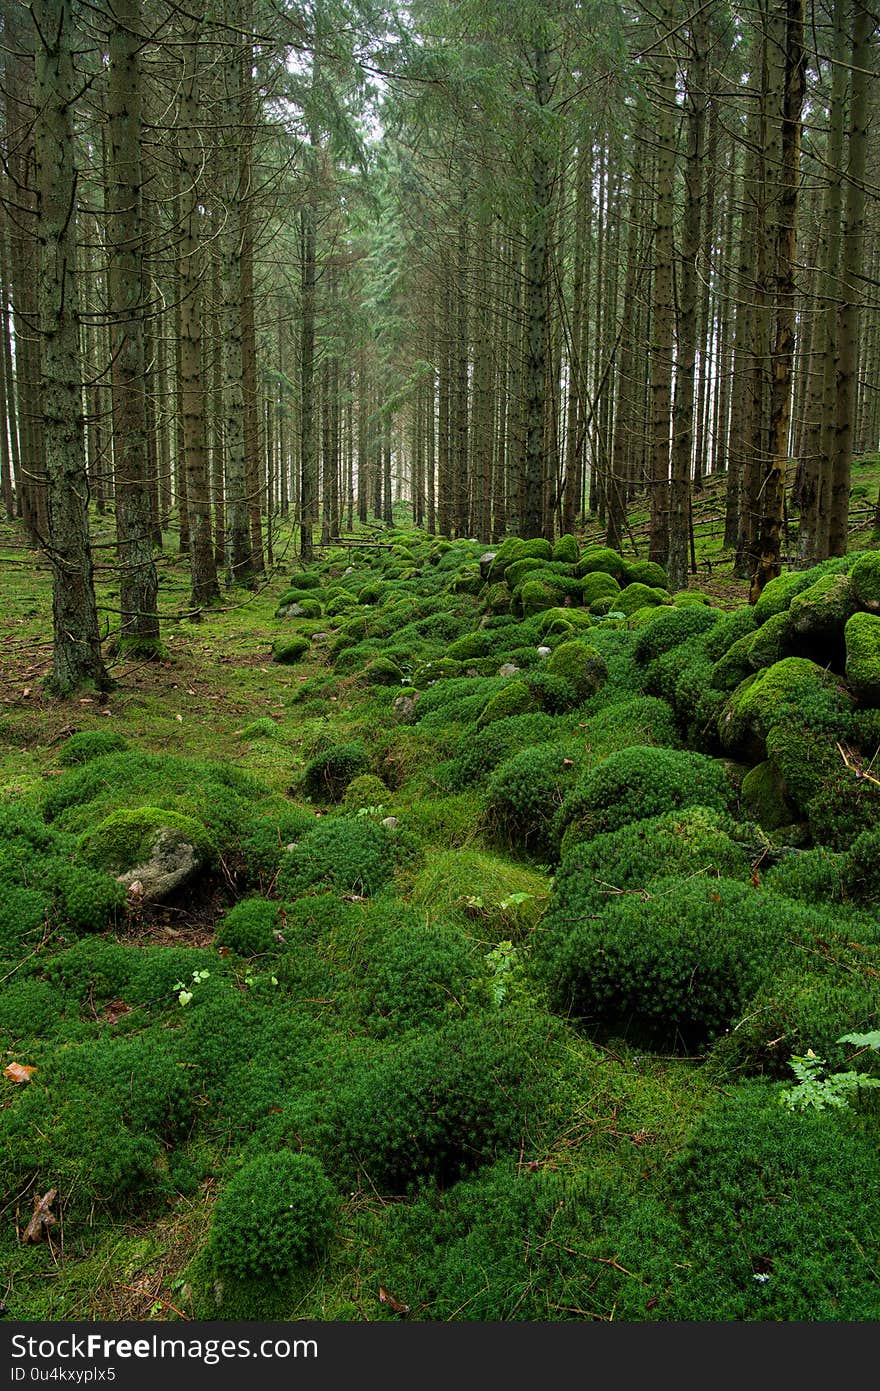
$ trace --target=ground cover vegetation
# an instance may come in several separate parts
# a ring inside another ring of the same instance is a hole
[[[863,0],[758,0],[754,3],[433,0],[378,6],[356,0],[36,0],[0,5],[0,1228],[0,1310],[22,1319],[868,1320],[880,1317],[880,452],[880,245],[875,11]]]
[[[220,615],[105,697],[18,699],[5,707],[0,866],[0,1023],[4,1041],[0,1158],[7,1200],[0,1237],[10,1281],[6,1300],[17,1317],[552,1319],[870,1319],[878,1314],[878,1054],[862,1041],[880,1028],[878,842],[880,707],[870,663],[851,681],[860,618],[872,620],[878,552],[853,551],[842,564],[786,574],[766,587],[760,607],[674,597],[652,571],[649,600],[628,614],[549,594],[534,613],[491,593],[507,566],[480,546],[402,527],[387,533],[393,548],[332,546],[311,564],[320,590],[353,597],[319,622],[278,602],[284,574],[250,602],[246,634],[237,614]],[[626,578],[639,561],[573,541],[559,574]],[[852,1075],[845,1105],[824,1104],[821,1086],[796,1105],[798,1060],[816,1055],[829,1078]],[[456,581],[481,559],[486,578],[469,594]],[[396,662],[395,681],[370,681],[370,663]],[[45,1203],[41,1240],[24,1239],[37,1202]],[[295,666],[272,655],[298,638],[305,646]]]

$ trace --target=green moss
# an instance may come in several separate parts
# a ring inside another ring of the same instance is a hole
[[[629,618],[642,608],[652,608],[670,602],[670,596],[665,589],[650,587],[640,583],[632,583],[627,585],[615,599],[615,608]]]
[[[619,582],[623,582],[628,572],[628,565],[618,553],[606,547],[591,547],[584,550],[576,568],[576,573],[580,576],[585,576],[594,572],[604,572],[615,577]]]
[[[486,813],[487,825],[510,848],[545,857],[553,855],[556,842],[554,823],[567,786],[571,783],[576,765],[567,746],[558,744],[545,744],[522,750],[496,768],[489,780]]]
[[[511,592],[520,586],[530,572],[542,572],[546,570],[547,562],[541,559],[527,556],[514,561],[506,567],[504,575],[505,584]]]
[[[474,946],[460,930],[447,924],[438,923],[430,926],[422,924],[415,928],[409,924],[391,930],[375,944],[365,965],[360,983],[361,1008],[371,1033],[380,1038],[415,1028],[437,1027],[452,1018],[460,1017],[477,974]]]
[[[452,594],[479,594],[483,586],[483,579],[478,565],[470,565],[465,569],[459,571],[452,583]]]
[[[719,617],[717,611],[711,611],[702,606],[683,607],[664,607],[657,609],[638,632],[633,649],[635,660],[641,664],[646,664],[662,654],[686,644],[690,645],[713,627]]]
[[[781,826],[788,825],[794,820],[795,810],[785,794],[785,786],[774,763],[766,760],[749,771],[742,783],[742,798],[749,817],[757,822],[766,830],[773,830]]]
[[[791,611],[785,610],[768,618],[755,633],[744,648],[749,666],[756,671],[772,665],[791,653],[795,632]]]
[[[404,679],[403,673],[397,663],[386,657],[379,656],[368,663],[360,677],[363,684],[371,686],[387,686],[400,685]]]
[[[563,596],[562,588],[543,579],[527,580],[514,591],[512,603],[512,611],[526,618],[542,612],[547,609],[555,607]]]
[[[845,633],[846,655],[846,678],[853,692],[859,700],[872,705],[880,705],[880,616],[866,612],[853,614],[846,624]]]
[[[788,612],[793,632],[816,643],[839,640],[848,619],[854,612],[856,604],[855,593],[848,577],[844,574],[825,576],[793,596]]]
[[[503,857],[476,850],[462,849],[451,851],[441,851],[429,857],[415,879],[411,895],[413,903],[424,908],[433,923],[453,917],[463,917],[479,927],[488,940],[522,936],[532,929],[546,907],[548,896],[548,885],[545,877],[533,869],[518,865]]]
[[[278,637],[272,647],[272,660],[277,663],[288,665],[297,663],[305,654],[309,650],[310,644],[308,639],[303,636],[296,635],[287,637]]]
[[[490,697],[484,706],[477,721],[478,728],[482,728],[499,719],[505,719],[540,709],[540,702],[523,680],[514,680]]]
[[[589,607],[599,600],[607,598],[614,599],[620,592],[620,587],[616,578],[604,571],[598,570],[584,574],[581,585],[581,600],[585,607]]]
[[[259,897],[243,899],[224,915],[217,927],[216,940],[217,946],[227,947],[241,956],[254,956],[269,952],[277,943],[275,932],[279,924],[279,905]]]
[[[58,761],[63,767],[70,767],[87,762],[96,757],[124,750],[128,747],[125,739],[115,731],[105,730],[90,730],[77,733],[66,740],[59,750]]]
[[[577,563],[579,556],[579,547],[576,538],[570,534],[564,534],[558,538],[553,549],[553,560],[573,565]]]
[[[278,897],[295,899],[313,887],[332,886],[343,892],[372,896],[392,878],[398,858],[395,838],[391,832],[365,818],[327,817],[317,822],[283,858],[277,880]]]
[[[303,786],[307,795],[319,801],[339,801],[352,779],[369,769],[370,759],[363,744],[358,741],[345,741],[320,752],[307,765],[303,775]]]
[[[461,676],[463,669],[463,664],[459,661],[446,658],[437,658],[418,664],[415,668],[413,674],[413,684],[416,688],[421,690],[434,682]]]
[[[393,795],[385,782],[374,774],[364,773],[353,778],[346,788],[342,801],[343,809],[348,813],[355,813],[364,808],[386,806]]]
[[[872,614],[880,614],[880,551],[870,551],[860,556],[851,568],[850,577],[856,602],[860,608]]]
[[[247,1162],[221,1191],[213,1210],[209,1241],[211,1256],[219,1269],[243,1280],[265,1277],[281,1278],[303,1263],[311,1262],[324,1251],[332,1234],[338,1203],[335,1191],[317,1158],[309,1154],[284,1151],[257,1157]]]
[[[720,716],[718,726],[722,746],[731,753],[759,759],[765,755],[767,735],[776,724],[806,716],[831,727],[843,725],[851,705],[838,679],[809,659],[790,657],[760,671],[756,676],[741,683],[731,695]]]
[[[599,651],[589,644],[578,639],[564,642],[558,646],[547,660],[546,669],[551,675],[563,678],[571,683],[582,701],[594,694],[605,684],[608,678],[607,664]]]
[[[238,737],[245,742],[250,742],[260,739],[269,739],[276,738],[280,732],[277,722],[270,717],[261,717],[249,723],[239,732]]]
[[[750,656],[755,640],[759,635],[753,629],[735,640],[714,664],[711,677],[712,687],[720,691],[733,691],[754,672]]]
[[[766,584],[754,606],[754,615],[756,623],[760,625],[772,616],[788,609],[793,598],[804,589],[808,588],[815,579],[811,571],[791,571],[784,572]]]
[[[668,574],[662,566],[652,561],[642,560],[628,563],[627,568],[627,580],[628,584],[638,583],[651,588],[667,591],[669,587]]]
[[[217,845],[203,824],[194,818],[163,808],[146,806],[114,812],[80,838],[79,851],[90,865],[116,873],[122,873],[149,861],[155,846],[163,831],[170,831],[176,840],[193,846],[201,863],[209,863],[217,854]]]

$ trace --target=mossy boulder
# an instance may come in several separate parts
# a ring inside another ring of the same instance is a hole
[[[795,818],[795,809],[785,794],[785,784],[775,764],[771,761],[766,760],[750,770],[743,780],[741,791],[743,803],[750,819],[756,821],[765,830],[770,831],[792,824]]]
[[[727,701],[719,717],[718,730],[722,746],[728,752],[756,761],[766,757],[766,736],[776,724],[802,717],[809,720],[820,719],[833,725],[836,716],[841,722],[845,717],[850,702],[838,679],[817,664],[805,658],[788,657],[740,683]]]
[[[490,655],[496,642],[494,634],[487,630],[479,629],[451,642],[447,650],[447,657],[460,662],[464,662]]]
[[[543,579],[527,580],[513,593],[513,612],[525,619],[558,605],[563,595],[559,588]]]
[[[506,569],[513,561],[521,557],[524,553],[525,542],[520,537],[509,537],[498,547],[485,578],[491,584],[499,582],[503,580]]]
[[[850,577],[855,600],[859,608],[873,614],[880,614],[880,551],[872,551],[864,554],[858,558],[852,567]]]
[[[553,560],[572,565],[577,563],[579,556],[579,547],[576,538],[570,534],[564,534],[557,540],[553,549]]]
[[[640,583],[630,583],[615,598],[614,608],[628,617],[634,615],[641,608],[653,608],[661,604],[671,603],[670,596],[664,588],[651,587]]]
[[[788,612],[792,631],[800,637],[808,639],[810,643],[827,643],[841,640],[845,624],[856,608],[855,592],[848,576],[844,574],[825,575],[814,583],[793,596]]]
[[[453,593],[460,594],[478,595],[483,587],[483,581],[478,566],[463,568],[453,579],[451,587]]]
[[[278,664],[292,665],[299,661],[309,649],[310,644],[308,638],[298,634],[285,637],[279,637],[273,645],[272,654],[272,660]]]
[[[629,584],[638,583],[653,588],[668,590],[669,582],[666,570],[658,563],[648,560],[638,560],[628,564],[626,577]]]
[[[404,678],[403,673],[397,663],[388,658],[380,656],[367,663],[360,680],[366,685],[379,686],[387,686],[400,685]]]
[[[568,607],[557,607],[546,611],[542,614],[540,622],[540,632],[542,637],[552,634],[570,632],[576,629],[588,630],[593,626],[593,621],[590,615],[583,609]]]
[[[387,806],[392,796],[391,792],[386,783],[375,774],[365,773],[354,778],[349,784],[345,791],[342,802],[343,810],[349,814],[356,814],[364,808]]]
[[[413,685],[422,690],[431,683],[441,680],[461,676],[464,667],[461,662],[447,657],[435,659],[421,663],[415,669],[413,675]]]
[[[511,592],[520,585],[529,573],[545,570],[547,565],[545,561],[537,558],[527,556],[512,562],[505,570],[504,583]]]
[[[614,576],[604,571],[596,570],[582,577],[581,584],[581,598],[584,606],[589,607],[600,599],[607,598],[614,599],[620,592],[620,585]]]
[[[482,728],[496,720],[535,711],[540,709],[540,701],[525,682],[517,680],[512,682],[489,698],[477,720],[477,727]]]
[[[754,671],[749,657],[756,634],[753,629],[736,640],[713,666],[711,681],[712,688],[721,691],[732,691]]]
[[[683,590],[676,593],[672,596],[674,605],[683,607],[692,606],[713,606],[713,601],[712,597],[698,590]]]
[[[145,901],[158,902],[184,887],[212,862],[217,852],[217,845],[202,823],[194,818],[166,808],[145,806],[115,811],[79,839],[79,850],[85,860],[95,867],[115,874],[127,888],[140,883],[138,897]]]
[[[510,593],[505,583],[495,583],[490,585],[481,593],[482,607],[485,612],[496,615],[508,612],[510,605]]]
[[[790,610],[784,610],[768,618],[743,644],[741,651],[745,653],[748,664],[753,670],[757,671],[774,664],[788,655],[793,655],[791,651],[795,638],[795,633]]]
[[[868,612],[859,612],[850,617],[845,628],[846,664],[846,677],[852,691],[860,701],[872,705],[880,705],[880,615]]]
[[[628,576],[628,564],[619,553],[609,547],[596,547],[586,548],[577,564],[576,569],[577,575],[582,577],[593,572],[605,572],[615,577],[622,584]]]
[[[754,615],[757,623],[762,625],[769,617],[788,609],[793,598],[815,580],[810,571],[792,571],[783,573],[766,584],[754,606]]]
[[[608,672],[605,660],[595,647],[579,639],[575,639],[561,643],[547,660],[546,671],[553,676],[562,678],[572,685],[582,701],[600,689],[607,682]]]

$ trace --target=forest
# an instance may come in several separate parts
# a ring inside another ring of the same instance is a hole
[[[880,1319],[880,16],[873,0],[82,0],[0,0],[0,1312],[15,1321],[854,1322]]]

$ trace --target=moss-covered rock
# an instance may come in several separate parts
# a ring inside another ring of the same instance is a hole
[[[349,784],[345,791],[342,801],[343,810],[350,814],[355,814],[365,808],[374,807],[386,807],[391,800],[392,794],[385,782],[375,774],[365,773],[357,776]]]
[[[413,685],[419,689],[423,689],[432,683],[437,681],[460,676],[463,670],[462,662],[446,657],[424,662],[417,665],[413,673]]]
[[[364,684],[375,686],[387,686],[400,685],[404,678],[403,673],[397,663],[386,657],[379,656],[368,663],[362,674],[361,679]]]
[[[571,683],[582,701],[600,689],[608,679],[608,670],[605,660],[595,647],[579,639],[575,639],[561,643],[547,660],[546,669],[551,675],[562,678]]]
[[[793,633],[814,643],[826,643],[841,639],[846,622],[856,609],[855,593],[848,576],[844,574],[825,575],[814,583],[793,596],[788,612]]]
[[[776,766],[772,761],[766,760],[750,770],[743,780],[741,792],[743,803],[750,819],[757,821],[767,832],[782,826],[791,825],[795,817],[795,809],[785,794],[785,784]]]
[[[627,563],[619,553],[607,547],[590,547],[583,552],[576,568],[577,576],[585,576],[594,572],[604,572],[613,576],[621,583],[625,582],[628,572]]]
[[[160,902],[189,883],[216,857],[217,846],[203,824],[194,818],[165,808],[145,806],[114,812],[81,838],[79,844],[80,853],[90,865],[114,873],[127,888],[139,883],[138,897],[145,901]]]
[[[483,587],[483,581],[478,566],[463,568],[454,578],[451,587],[453,593],[460,594],[478,595]]]
[[[512,610],[525,619],[558,605],[563,595],[560,589],[543,579],[527,580],[514,592]]]
[[[788,609],[793,598],[802,590],[810,586],[813,581],[810,571],[792,571],[783,573],[766,584],[754,606],[754,615],[757,623],[762,625],[769,617]]]
[[[846,678],[855,695],[860,701],[873,705],[880,705],[880,615],[868,612],[861,612],[853,615],[848,621],[845,628],[846,662]]]
[[[309,649],[310,644],[308,638],[301,635],[296,634],[288,637],[280,637],[275,641],[272,651],[272,660],[277,663],[289,665],[298,662]]]
[[[673,595],[673,603],[677,606],[687,607],[688,606],[713,606],[713,601],[712,597],[698,590],[682,590]]]
[[[505,570],[504,581],[508,589],[512,591],[522,584],[529,573],[542,571],[547,568],[547,562],[535,557],[526,556],[512,562]]]
[[[627,580],[629,584],[636,583],[642,584],[650,588],[668,590],[669,582],[666,570],[658,563],[648,560],[638,560],[627,564]]]
[[[859,557],[851,568],[850,577],[855,600],[859,608],[873,614],[880,614],[880,551],[871,551]]]
[[[595,570],[582,577],[581,586],[581,599],[584,606],[590,607],[598,600],[606,598],[615,599],[620,592],[620,585],[615,577],[605,571]]]
[[[772,665],[791,654],[791,650],[794,639],[794,627],[790,611],[783,610],[767,619],[743,645],[741,650],[745,655],[749,666],[756,671]]]
[[[481,728],[497,720],[538,710],[541,702],[524,681],[517,680],[512,682],[490,697],[479,716],[477,726]]]
[[[753,629],[736,640],[713,666],[711,681],[712,687],[720,691],[732,691],[753,672],[750,658],[750,654],[756,635]]]
[[[510,592],[505,583],[494,583],[485,588],[481,595],[482,607],[485,612],[496,615],[508,612],[510,605]]]
[[[661,604],[671,603],[670,596],[665,589],[650,587],[640,583],[633,583],[626,586],[615,599],[614,608],[628,617],[633,615],[642,608],[653,608]]]
[[[718,731],[722,746],[726,751],[756,761],[766,756],[766,738],[774,725],[804,717],[810,722],[817,719],[833,725],[836,719],[843,722],[851,704],[838,678],[806,658],[790,657],[774,664],[740,683],[727,701],[719,718]]]
[[[576,538],[570,534],[565,534],[558,538],[553,549],[553,560],[573,565],[577,563],[579,556],[579,547]]]
[[[552,634],[557,634],[577,629],[586,631],[593,626],[593,621],[589,613],[583,609],[568,607],[557,607],[546,611],[542,614],[540,622],[540,633],[542,637]]]

